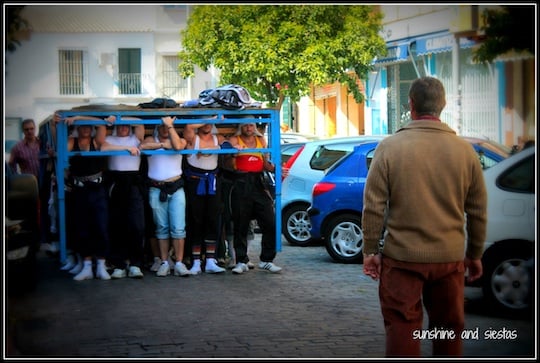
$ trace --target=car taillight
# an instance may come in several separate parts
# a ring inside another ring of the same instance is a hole
[[[283,167],[287,169],[290,169],[302,151],[304,149],[305,145],[303,145],[290,157],[284,165]],[[282,181],[284,178],[282,174],[282,176]]]
[[[332,190],[337,186],[333,183],[324,182],[320,182],[315,184],[312,190],[312,196],[314,197],[322,194]]]

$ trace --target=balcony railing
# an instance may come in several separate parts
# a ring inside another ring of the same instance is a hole
[[[118,73],[118,82],[119,94],[127,95],[140,94],[142,89],[141,82],[141,73]]]

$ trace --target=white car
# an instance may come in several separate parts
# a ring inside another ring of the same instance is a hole
[[[281,133],[280,134],[280,140],[282,144],[301,142],[306,142],[318,140],[318,137],[313,135],[304,134],[291,132],[283,132]]]
[[[484,296],[490,303],[489,305],[503,311],[525,311],[532,306],[534,291],[533,289],[536,221],[535,216],[536,187],[535,172],[535,147],[529,147],[515,154],[484,171],[486,185],[488,197],[488,210],[487,231],[485,249],[482,259],[483,265],[483,277],[474,285],[482,287]]]
[[[312,135],[293,132],[281,132],[280,135],[280,144],[282,145],[292,143],[298,143],[305,142],[314,141],[319,139],[319,137]],[[264,136],[267,140],[269,140],[269,136],[267,132],[266,133],[265,131]]]
[[[281,204],[282,216],[282,233],[289,243],[293,245],[304,246],[311,242],[311,226],[307,210],[311,203],[312,186],[323,177],[325,170],[331,166],[339,159],[353,150],[354,146],[364,141],[380,140],[385,136],[371,136],[361,135],[355,136],[332,138],[307,142],[289,159],[285,165],[289,170],[288,175],[282,182]]]

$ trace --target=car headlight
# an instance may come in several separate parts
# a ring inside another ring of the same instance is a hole
[[[30,247],[28,246],[24,246],[11,251],[8,251],[7,255],[8,261],[15,260],[17,260],[25,258],[28,254]]]

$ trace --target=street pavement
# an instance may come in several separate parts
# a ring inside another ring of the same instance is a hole
[[[13,343],[14,348],[8,351],[4,346],[4,359],[37,358],[187,358],[235,358],[364,359],[383,358],[385,335],[378,299],[377,283],[363,275],[361,265],[333,263],[322,244],[305,247],[289,246],[283,239],[282,248],[274,262],[284,268],[280,274],[273,274],[256,268],[240,275],[233,275],[230,269],[225,274],[205,274],[187,277],[158,277],[146,269],[144,279],[96,280],[74,281],[71,274],[60,270],[59,260],[43,254],[39,255],[39,281],[32,293],[10,297],[4,315],[11,324],[6,340]],[[472,336],[464,342],[464,356],[477,358],[496,357],[534,359],[536,355],[536,320],[534,316],[500,317],[490,312],[481,299],[478,289],[466,288],[466,328]],[[260,234],[248,251],[251,260],[257,264],[260,248]],[[423,356],[430,357],[430,341],[422,341]],[[491,330],[499,334],[498,339],[486,339]]]

